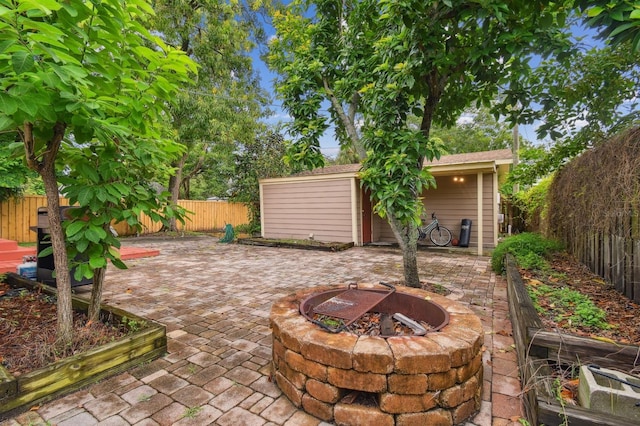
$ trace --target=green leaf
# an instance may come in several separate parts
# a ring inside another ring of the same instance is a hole
[[[84,253],[89,245],[89,241],[85,239],[81,239],[77,241],[76,241],[74,245],[76,250],[80,253]]]
[[[5,115],[0,115],[0,132],[11,128],[14,127],[14,121],[10,118]]]
[[[47,14],[51,14],[51,11],[59,10],[62,6],[54,0],[39,0],[35,1],[27,0],[21,0],[19,8],[18,6],[18,11],[23,12],[31,10],[39,10]]]
[[[31,71],[34,67],[35,63],[32,55],[26,51],[22,50],[13,53],[11,59],[14,72],[19,75],[20,74]]]
[[[587,12],[587,16],[590,17],[595,17],[599,15],[605,10],[603,7],[597,6],[596,7],[590,8]]]
[[[94,243],[99,243],[102,239],[106,237],[106,233],[102,228],[95,226],[90,226],[90,227],[86,229],[84,234],[86,239]]]
[[[37,94],[31,95],[15,99],[19,110],[25,112],[30,118],[34,116],[38,110],[38,104],[36,100]]]
[[[96,257],[92,256],[89,260],[89,264],[91,268],[96,269],[102,268],[107,266],[106,261],[103,257]]]
[[[18,110],[18,106],[14,98],[5,92],[0,92],[0,110],[3,114],[8,115],[12,115]]]
[[[53,247],[51,246],[49,246],[39,252],[38,255],[39,258],[43,258],[53,254]]]
[[[90,186],[86,186],[82,188],[81,188],[77,195],[78,203],[82,206],[87,206],[93,198],[93,191],[91,187]]]
[[[614,37],[619,34],[629,29],[639,25],[639,23],[635,22],[630,22],[618,26],[610,33],[609,37]]]
[[[77,220],[70,223],[66,228],[66,235],[69,237],[73,237],[85,228],[86,224],[85,222]]]
[[[121,259],[117,258],[112,258],[111,261],[112,264],[119,269],[126,270],[124,269],[128,269],[126,265]]]
[[[0,53],[2,53],[3,52],[16,43],[16,40],[10,39],[8,39],[0,42]]]

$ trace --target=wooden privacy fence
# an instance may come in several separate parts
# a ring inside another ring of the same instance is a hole
[[[247,207],[243,204],[218,201],[178,200],[178,204],[190,212],[184,225],[178,223],[178,227],[183,231],[204,232],[223,229],[227,223],[236,226],[249,223],[249,213]],[[0,238],[23,242],[36,242],[38,234],[29,228],[37,226],[37,212],[39,207],[47,207],[46,198],[42,196],[27,196],[17,199],[11,199],[0,203]],[[161,228],[161,224],[153,222],[145,215],[142,219],[143,229],[141,234],[158,232]],[[124,223],[119,223],[113,225],[119,235],[124,236],[137,234],[131,229]],[[68,200],[60,197],[60,206],[69,205]]]
[[[613,284],[616,290],[633,300],[640,303],[640,240],[613,234],[606,235],[599,233],[595,233],[576,238],[571,248],[574,255],[594,272]]]

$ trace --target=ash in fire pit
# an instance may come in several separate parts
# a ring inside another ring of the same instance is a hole
[[[442,296],[417,289],[403,287],[396,289],[361,283],[358,287],[325,287],[303,290],[278,300],[272,307],[270,321],[273,333],[273,375],[276,383],[294,405],[321,419],[343,425],[369,424],[384,425],[407,424],[457,424],[463,422],[479,409],[482,384],[482,358],[483,330],[479,318],[467,308]],[[354,302],[352,314],[339,316],[327,315],[321,305],[337,296],[340,301]],[[371,328],[371,323],[393,321],[393,334],[380,331],[359,333],[351,330]],[[426,329],[420,336],[406,324],[407,320]],[[375,304],[363,311],[358,302],[365,299]],[[400,331],[393,318],[402,318]],[[318,325],[323,319],[334,323]],[[314,312],[318,305],[322,313]]]

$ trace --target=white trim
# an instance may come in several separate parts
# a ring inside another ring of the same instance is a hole
[[[477,252],[478,256],[483,256],[483,173],[479,172],[477,175],[477,231],[478,238],[477,239],[478,250]]]
[[[261,179],[259,184],[269,184],[267,185],[294,183],[310,181],[326,180],[337,179],[346,179],[344,178],[354,179],[358,176],[356,172],[346,172],[348,173],[326,174],[319,174],[300,176],[292,176],[279,178],[275,178]]]
[[[352,231],[352,238],[355,246],[359,246],[362,245],[358,237],[358,216],[359,212],[358,203],[359,198],[358,187],[355,177],[351,181],[351,196],[352,224],[351,223]]]
[[[496,172],[493,176],[493,186],[492,190],[493,208],[493,235],[494,240],[493,243],[493,247],[496,247],[498,243],[499,227],[498,221],[498,217],[500,210],[500,194],[498,188],[499,183],[498,180],[498,175]]]
[[[261,182],[259,185],[260,207],[261,233],[261,235],[264,239],[265,235],[265,223],[264,206],[264,195],[263,186]]]

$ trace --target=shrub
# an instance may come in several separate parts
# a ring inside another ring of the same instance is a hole
[[[493,252],[491,261],[493,270],[498,273],[504,272],[504,258],[507,253],[510,253],[516,258],[517,264],[526,269],[536,269],[540,270],[545,268],[547,264],[545,258],[551,254],[563,249],[562,244],[557,241],[544,238],[539,234],[535,233],[524,233],[511,236],[500,242]]]

